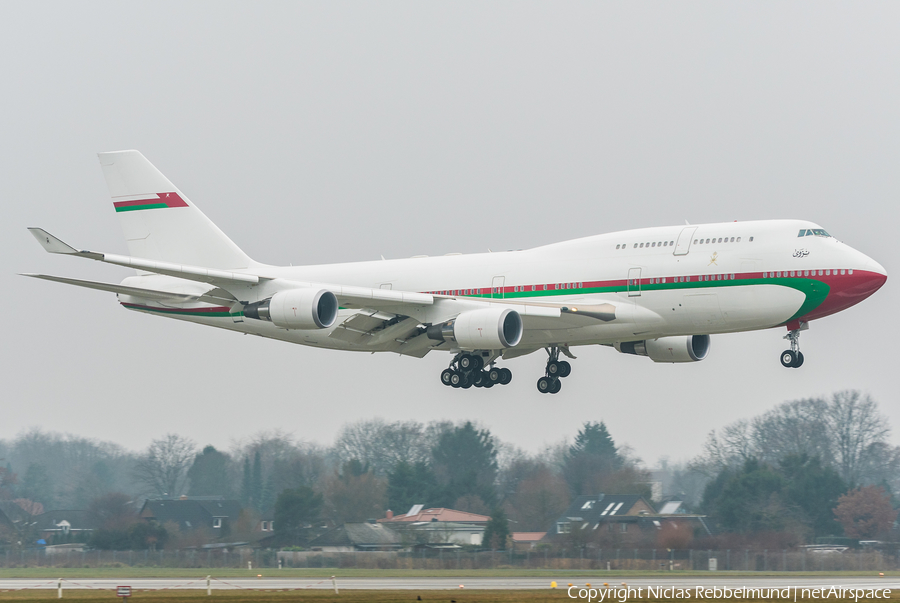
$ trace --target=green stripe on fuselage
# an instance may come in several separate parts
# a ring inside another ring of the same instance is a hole
[[[805,296],[804,302],[795,314],[787,322],[808,314],[824,302],[830,291],[830,286],[823,282],[814,279],[786,277],[788,278],[760,278],[735,280],[679,282],[646,284],[640,286],[640,292],[672,290],[690,290],[710,288],[763,285],[785,286],[802,292]],[[627,293],[630,289],[626,286],[610,286],[606,287],[590,287],[550,290],[525,291],[504,293],[503,299],[510,299],[594,294],[601,293]],[[491,294],[479,294],[467,297],[485,298],[489,299],[496,297]]]

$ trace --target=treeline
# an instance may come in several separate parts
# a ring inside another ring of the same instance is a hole
[[[710,434],[703,453],[691,462],[686,473],[706,480],[697,509],[707,514],[723,534],[719,539],[726,545],[749,541],[775,548],[784,548],[830,536],[844,536],[855,539],[891,538],[898,502],[894,496],[900,483],[900,448],[890,444],[891,427],[874,400],[856,391],[841,391],[827,398],[811,398],[786,402],[752,419],[738,421]]]
[[[640,493],[650,498],[649,476],[637,459],[631,457],[627,448],[619,449],[603,423],[586,422],[571,444],[561,443],[532,455],[501,441],[488,430],[473,423],[386,421],[375,419],[345,425],[330,448],[299,442],[283,432],[263,433],[224,452],[208,445],[200,451],[192,440],[172,433],[154,441],[142,454],[130,453],[115,445],[36,431],[29,432],[10,442],[0,441],[0,458],[7,459],[0,499],[17,499],[31,509],[89,509],[103,503],[103,497],[118,492],[131,497],[136,506],[146,497],[219,496],[236,499],[259,518],[273,518],[279,494],[299,491],[315,504],[317,518],[333,525],[382,517],[388,508],[401,515],[416,503],[489,515],[497,509],[505,509],[516,530],[542,531],[564,510],[573,496],[585,493]]]
[[[900,449],[890,444],[890,427],[873,399],[852,390],[830,396],[786,402],[755,418],[739,421],[709,435],[702,454],[686,464],[662,462],[651,472],[624,446],[618,446],[603,422],[586,422],[573,438],[531,454],[498,439],[488,428],[471,423],[364,420],[345,425],[330,447],[297,441],[284,432],[266,432],[222,450],[169,433],[138,454],[114,444],[33,430],[9,441],[0,440],[0,500],[15,500],[35,516],[43,509],[92,509],[118,530],[108,538],[162,541],[163,534],[145,534],[130,524],[145,497],[219,496],[240,501],[249,514],[236,529],[248,530],[256,519],[274,519],[281,530],[382,518],[388,509],[400,515],[416,503],[489,515],[504,511],[514,531],[545,531],[577,494],[636,494],[683,500],[688,510],[707,515],[722,541],[709,546],[756,543],[789,546],[832,535],[859,538],[882,538],[893,522],[894,493],[900,480]]]

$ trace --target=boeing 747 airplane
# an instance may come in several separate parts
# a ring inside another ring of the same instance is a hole
[[[99,153],[101,166],[127,242],[129,256],[73,248],[41,228],[28,229],[47,251],[133,268],[137,273],[118,284],[37,274],[27,276],[115,293],[126,309],[305,345],[350,351],[389,352],[422,358],[431,351],[449,351],[452,360],[440,376],[444,385],[461,388],[508,385],[513,373],[497,363],[544,349],[548,356],[545,372],[536,382],[539,392],[556,394],[570,371],[575,346],[601,345],[658,362],[697,362],[709,355],[711,335],[782,327],[790,347],[781,354],[781,365],[796,369],[804,363],[798,336],[813,321],[849,308],[873,294],[886,282],[886,271],[879,263],[836,239],[817,224],[799,220],[772,220],[647,228],[586,237],[520,251],[306,266],[277,267],[254,262],[138,151]]]

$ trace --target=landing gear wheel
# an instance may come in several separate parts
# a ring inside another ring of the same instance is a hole
[[[465,354],[459,357],[458,364],[460,369],[464,370],[468,370],[474,368],[475,359],[476,357],[469,354]]]
[[[489,377],[486,373],[482,373],[486,376],[482,379],[482,385],[481,387],[488,389],[494,386],[494,382],[490,381]]]
[[[469,373],[464,376],[462,381],[460,387],[464,389],[468,389],[472,387],[474,383],[474,375],[471,373]]]
[[[447,386],[451,386],[451,378],[454,371],[448,368],[441,372],[441,381],[443,385]]]
[[[566,361],[561,361],[557,363],[560,371],[558,376],[561,378],[568,377],[571,373],[571,364]]]
[[[463,382],[463,375],[456,371],[452,371],[450,378],[450,385],[455,388],[461,387]]]
[[[481,356],[477,355],[471,355],[472,363],[472,369],[475,371],[481,371],[484,366],[484,360]]]
[[[798,360],[798,356],[791,350],[785,350],[781,355],[781,363],[784,367],[789,368],[795,367]]]
[[[493,384],[499,384],[501,380],[502,369],[495,367],[493,367],[487,372],[489,381]]]
[[[548,377],[541,377],[537,382],[537,388],[540,393],[550,393],[553,385],[552,383],[552,379]]]
[[[561,381],[557,378],[552,385],[549,391],[550,394],[555,394],[559,392],[561,388]]]
[[[500,377],[499,381],[500,385],[506,385],[510,383],[512,379],[512,375],[511,371],[507,368],[500,368]]]
[[[798,368],[803,365],[804,360],[804,356],[801,352],[797,352],[797,359],[794,365],[793,366],[794,368]]]
[[[483,387],[488,380],[487,375],[484,371],[475,371],[473,374],[473,385],[476,387]]]
[[[556,377],[561,376],[562,369],[559,362],[555,361],[551,361],[547,363],[546,371],[549,377]]]

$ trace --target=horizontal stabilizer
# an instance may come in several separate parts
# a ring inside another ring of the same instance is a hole
[[[182,303],[201,302],[219,304],[233,304],[235,300],[222,297],[207,295],[189,295],[107,283],[70,278],[47,275],[26,273],[20,275],[92,289],[160,301],[166,301]]]
[[[57,254],[78,255],[95,259],[102,259],[102,254],[98,254],[90,252],[75,249],[43,229],[30,226],[29,231],[47,252]]]

